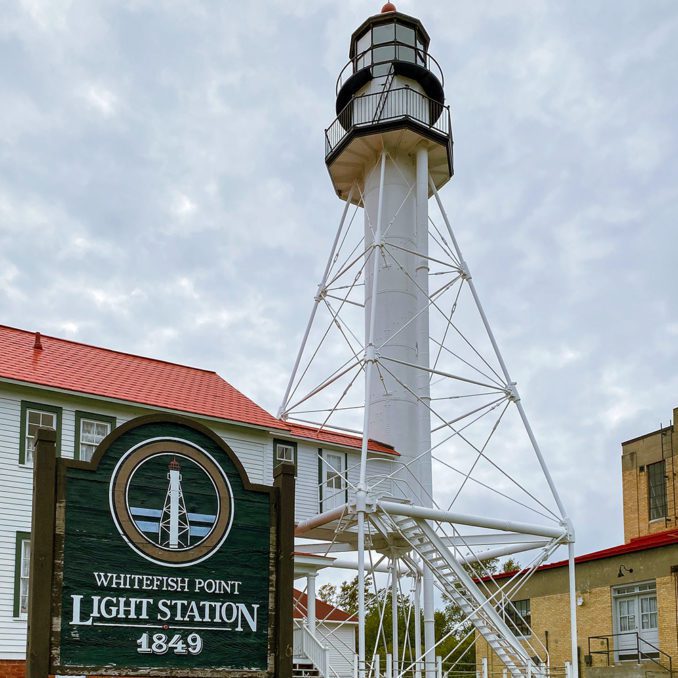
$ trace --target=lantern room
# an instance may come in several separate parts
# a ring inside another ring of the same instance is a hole
[[[326,163],[336,191],[340,198],[347,199],[354,184],[361,181],[365,166],[384,148],[397,146],[402,152],[413,152],[418,144],[425,143],[429,152],[431,176],[437,188],[441,186],[453,175],[451,122],[449,109],[445,104],[443,72],[428,50],[430,39],[420,20],[397,11],[392,3],[387,3],[379,14],[370,17],[361,24],[351,37],[348,62],[339,75],[336,88],[336,118],[326,131]],[[356,201],[355,191],[350,201]]]

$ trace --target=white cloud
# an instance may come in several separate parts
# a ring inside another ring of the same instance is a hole
[[[373,8],[358,0],[338,5],[317,2],[155,3],[144,0],[104,4],[29,0],[9,8],[0,27],[3,72],[0,82],[0,310],[3,322],[213,369],[272,411],[279,403],[343,204],[334,197],[323,161],[323,128],[334,120],[335,78],[347,59],[350,34]],[[619,523],[619,486],[595,481],[602,474],[618,473],[619,440],[651,430],[678,401],[676,228],[678,100],[671,65],[678,60],[677,20],[670,4],[623,1],[607,9],[586,3],[500,2],[449,3],[399,0],[399,9],[420,15],[432,36],[431,52],[445,70],[447,99],[453,106],[456,176],[441,192],[489,316],[549,461],[579,524],[579,549],[602,548],[618,538],[586,520],[587,505],[600,506],[600,525]]]
[[[86,87],[84,92],[84,96],[88,104],[94,109],[100,113],[105,117],[110,117],[116,114],[119,104],[118,97],[110,90],[100,85],[91,84]]]

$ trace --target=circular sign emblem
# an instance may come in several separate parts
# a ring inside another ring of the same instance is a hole
[[[131,449],[121,458],[112,474],[109,495],[111,512],[117,528],[133,550],[150,561],[166,566],[181,567],[198,563],[208,558],[222,545],[231,527],[233,510],[232,493],[228,480],[219,466],[207,452],[183,440],[171,439],[153,439]]]

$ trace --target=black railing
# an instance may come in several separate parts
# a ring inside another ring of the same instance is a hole
[[[672,676],[672,657],[668,654],[649,642],[639,636],[638,632],[622,632],[624,633],[590,636],[588,639],[588,653],[592,661],[593,655],[604,655],[606,658],[606,665],[610,667],[610,658],[611,654],[614,662],[615,653],[618,660],[630,659],[639,661],[644,660],[650,660],[662,669],[668,671]],[[620,654],[620,647],[611,646],[610,640],[621,637],[630,637],[631,641],[635,640],[635,653],[633,655],[634,644],[624,647],[625,654]],[[604,645],[604,649],[592,650],[592,641],[598,641]]]
[[[325,132],[326,140],[326,158],[333,153],[351,131],[404,119],[413,122],[424,131],[439,137],[442,142],[449,143],[451,136],[451,125],[449,108],[411,88],[405,87],[391,90],[386,94],[381,92],[352,98]]]
[[[345,65],[337,79],[336,94],[338,93],[349,78],[362,69],[372,66],[372,76],[376,77],[386,74],[392,62],[399,61],[419,65],[432,73],[444,87],[444,78],[442,70],[437,61],[421,48],[405,43],[396,41],[375,45],[355,56]]]

